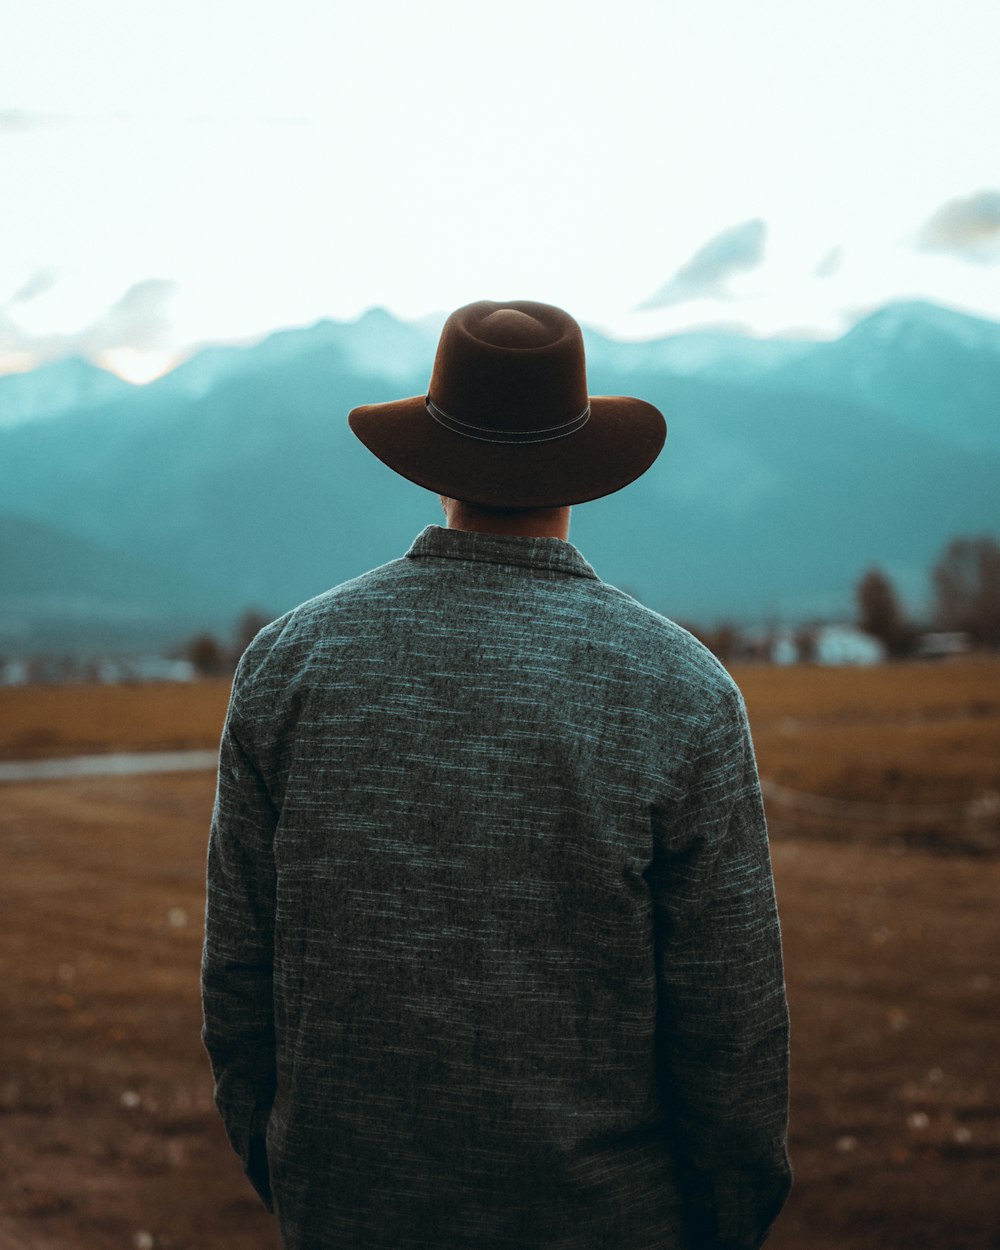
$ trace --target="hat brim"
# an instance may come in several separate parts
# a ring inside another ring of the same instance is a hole
[[[614,493],[642,475],[659,455],[666,437],[666,422],[656,407],[634,397],[604,396],[590,398],[590,418],[572,434],[542,442],[510,444],[475,440],[444,427],[429,414],[423,394],[396,401],[357,407],[348,414],[349,426],[362,443],[381,461],[403,477],[435,493],[482,506],[527,508],[565,506],[589,501]]]

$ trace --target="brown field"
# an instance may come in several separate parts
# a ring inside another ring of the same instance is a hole
[[[863,669],[745,665],[733,669],[748,703],[762,775],[791,789],[849,800],[922,804],[958,803],[1000,792],[1000,658],[944,663],[910,663]],[[119,750],[161,750],[215,747],[228,698],[229,680],[219,679],[187,685],[107,686],[66,685],[0,689],[0,759],[28,759]]]
[[[125,750],[138,752],[216,747],[227,704],[230,681],[220,679],[189,684],[28,686],[0,689],[0,759],[30,759]]]
[[[972,800],[1000,792],[1000,659],[994,657],[957,662],[892,664],[869,669],[743,666],[733,670],[747,700],[762,776],[797,790],[853,800],[915,804],[945,804]]]
[[[749,706],[763,774],[780,785],[847,804],[800,828],[788,810],[774,821],[773,849],[793,1021],[792,1151],[796,1187],[768,1245],[772,1250],[997,1250],[1000,1245],[1000,1013],[996,999],[1000,979],[1000,860],[995,842],[971,840],[945,809],[1000,792],[1000,662],[895,666],[869,671],[745,668],[737,672]],[[206,829],[214,786],[209,774],[5,784],[2,789],[0,903],[0,1250],[276,1250],[272,1223],[246,1185],[212,1108],[209,1072],[199,1041],[198,970]],[[225,682],[186,687],[69,687],[0,691],[0,758],[112,750],[207,746],[215,743],[228,694]],[[910,839],[855,804],[904,805],[933,815],[924,840]]]

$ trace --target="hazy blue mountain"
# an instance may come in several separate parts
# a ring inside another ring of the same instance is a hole
[[[217,613],[217,595],[178,567],[163,566],[139,556],[110,552],[68,530],[14,516],[0,515],[0,654],[66,644],[69,635],[82,647],[127,647],[171,642],[189,633],[195,612],[203,614],[205,625],[228,625],[229,612]]]
[[[398,321],[384,309],[373,308],[351,324],[322,320],[309,328],[277,331],[252,348],[233,346],[217,346],[204,349],[153,385],[159,392],[196,398],[209,393],[235,374],[261,373],[295,363],[304,357],[324,353],[339,359],[343,367],[362,373],[374,373],[387,379],[408,378],[422,374],[432,361],[439,330],[433,325],[413,325]]]
[[[939,434],[944,440],[971,449],[988,448],[1000,451],[1000,324],[920,302],[890,304],[866,318],[835,343],[817,345],[786,365],[775,381],[791,390],[848,399],[895,415],[908,430],[917,427]]]
[[[46,364],[31,371],[0,376],[0,427],[9,427],[57,413],[93,407],[124,396],[135,389],[127,382],[79,357],[71,357]]]
[[[1000,531],[1000,447],[995,440],[1000,328],[936,308],[909,304],[876,313],[835,344],[767,343],[721,335],[679,336],[659,343],[621,344],[587,333],[591,392],[638,394],[662,407],[670,429],[664,454],[629,490],[574,510],[572,538],[603,576],[674,618],[704,623],[851,614],[853,586],[871,563],[885,567],[915,606],[927,592],[927,570],[950,536]],[[70,583],[96,603],[129,597],[135,563],[157,570],[171,607],[194,628],[253,606],[275,615],[334,584],[399,555],[423,525],[442,520],[437,498],[384,469],[349,432],[345,417],[351,406],[425,391],[437,335],[434,326],[404,326],[382,311],[349,325],[328,322],[272,336],[253,348],[208,351],[149,387],[133,388],[103,403],[0,430],[0,511],[62,531],[100,551],[103,564],[77,560],[81,588],[53,549],[38,548],[33,562],[44,590],[56,596]],[[66,621],[68,637],[79,629],[80,615]],[[4,543],[24,542],[8,530]]]
[[[762,339],[742,334],[710,330],[692,331],[650,341],[623,342],[607,338],[591,330],[585,330],[585,338],[590,371],[612,371],[623,377],[636,373],[665,372],[679,376],[706,376],[717,380],[721,376],[731,381],[736,378],[755,379],[767,375],[811,353],[816,344],[810,340],[788,339]]]

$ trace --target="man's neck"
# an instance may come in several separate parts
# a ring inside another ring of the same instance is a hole
[[[568,543],[571,508],[567,506],[563,507],[528,509],[501,509],[485,508],[441,496],[441,501],[449,529],[461,530],[524,537],[553,537]]]

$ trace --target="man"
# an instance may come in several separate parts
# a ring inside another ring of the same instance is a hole
[[[240,661],[224,731],[210,847],[203,975],[204,1038],[215,1071],[217,1103],[250,1179],[276,1216],[287,1250],[494,1250],[712,1250],[759,1247],[787,1194],[787,1021],[778,924],[756,768],[742,700],[727,672],[686,632],[601,580],[568,539],[570,505],[617,491],[650,467],[666,437],[662,414],[637,398],[587,396],[582,334],[570,316],[546,304],[478,302],[456,311],[443,328],[428,395],[353,410],[350,427],[388,466],[441,496],[448,527],[427,526],[403,557],[305,603],[261,632]]]

